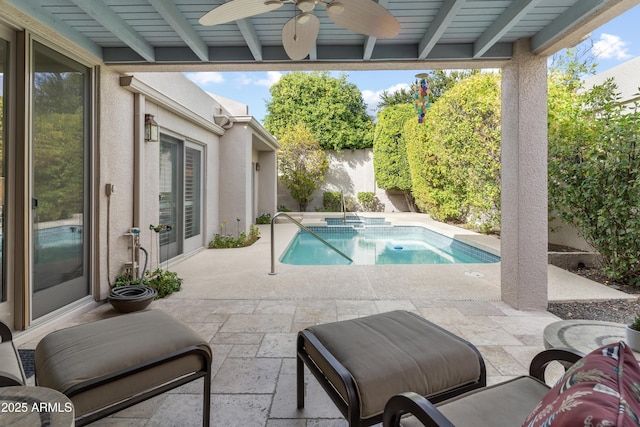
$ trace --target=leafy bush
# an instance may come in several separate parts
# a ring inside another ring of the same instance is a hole
[[[156,299],[162,298],[172,293],[180,290],[182,285],[183,279],[178,277],[177,273],[158,268],[152,272],[147,271],[143,278],[138,278],[132,279],[131,275],[128,273],[121,274],[116,277],[113,287],[119,287],[133,285],[142,285],[147,286],[155,290],[157,294]]]
[[[338,191],[328,191],[323,193],[323,210],[327,212],[342,212],[342,193]]]
[[[290,209],[284,205],[279,205],[277,208],[278,211],[281,212],[291,212],[291,209]]]
[[[168,295],[181,289],[183,279],[178,277],[177,273],[158,268],[150,274],[147,285],[157,292],[157,298],[163,298]]]
[[[616,86],[611,80],[580,94],[568,89],[560,78],[550,83],[549,94],[551,103],[549,125],[549,206],[567,222],[575,226],[583,237],[599,252],[603,259],[603,269],[609,278],[629,284],[640,285],[640,222],[638,218],[640,207],[640,116],[637,103],[629,108],[619,103]]]
[[[210,242],[208,247],[211,249],[226,248],[236,248],[249,246],[256,242],[259,238],[261,231],[251,223],[249,235],[242,231],[237,238],[230,235],[226,235],[216,234],[213,241]]]
[[[374,192],[359,192],[357,195],[358,201],[362,207],[362,210],[365,211],[374,212],[378,210],[379,201],[377,199]]]
[[[114,287],[118,287],[132,285],[148,285],[148,281],[147,277],[133,279],[130,273],[124,273],[117,276],[112,286]]]
[[[256,219],[256,224],[270,224],[271,220],[271,215],[268,213],[261,213]]]
[[[462,81],[444,93],[425,115],[425,123],[419,124],[413,120],[406,123],[404,131],[412,181],[413,195],[418,208],[439,220],[463,223],[488,231],[500,229],[500,115],[501,95],[499,74],[481,73]]]
[[[405,104],[387,107],[378,114],[378,118],[375,128],[373,144],[373,160],[376,183],[381,189],[402,191],[412,211],[413,209],[413,199],[411,195],[412,181],[407,155],[406,140],[404,133],[405,123],[410,120],[417,120],[415,110],[412,104]],[[364,210],[375,210],[373,205]]]

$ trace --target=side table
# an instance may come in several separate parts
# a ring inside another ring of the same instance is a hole
[[[74,427],[75,423],[74,407],[72,403],[64,394],[49,388],[33,386],[12,386],[0,388],[0,426],[31,426],[35,427],[42,426]]]
[[[543,336],[545,348],[570,348],[586,354],[604,345],[625,340],[625,324],[611,322],[591,320],[564,320],[549,324],[544,330]],[[636,359],[640,359],[640,353],[635,352]]]

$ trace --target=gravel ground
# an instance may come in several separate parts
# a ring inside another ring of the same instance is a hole
[[[613,300],[607,301],[556,303],[550,303],[548,306],[548,311],[565,320],[574,319],[579,319],[600,320],[621,323],[631,323],[637,314],[640,314],[640,300],[627,301]],[[636,295],[640,298],[640,287],[636,287],[624,285],[612,282],[607,279],[596,269],[581,269],[573,272],[588,278],[603,285],[612,287],[623,292]]]

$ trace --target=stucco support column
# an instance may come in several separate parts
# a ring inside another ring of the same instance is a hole
[[[502,71],[502,162],[501,185],[501,299],[514,308],[522,310],[545,310],[547,306],[548,209],[547,192],[547,58],[536,56],[531,52],[529,40],[520,40],[514,43],[513,59]]]

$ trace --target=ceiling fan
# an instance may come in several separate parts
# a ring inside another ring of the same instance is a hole
[[[323,5],[330,19],[336,24],[351,31],[379,38],[393,38],[400,32],[400,23],[386,8],[371,0],[231,0],[215,8],[204,15],[198,20],[201,25],[209,26],[222,24],[258,15],[280,8],[285,3],[294,3],[299,11],[296,15],[286,22],[282,30],[282,39],[284,48],[288,56],[293,60],[300,60],[305,58],[312,50],[316,42],[320,26],[320,21],[312,12],[317,4]]]

